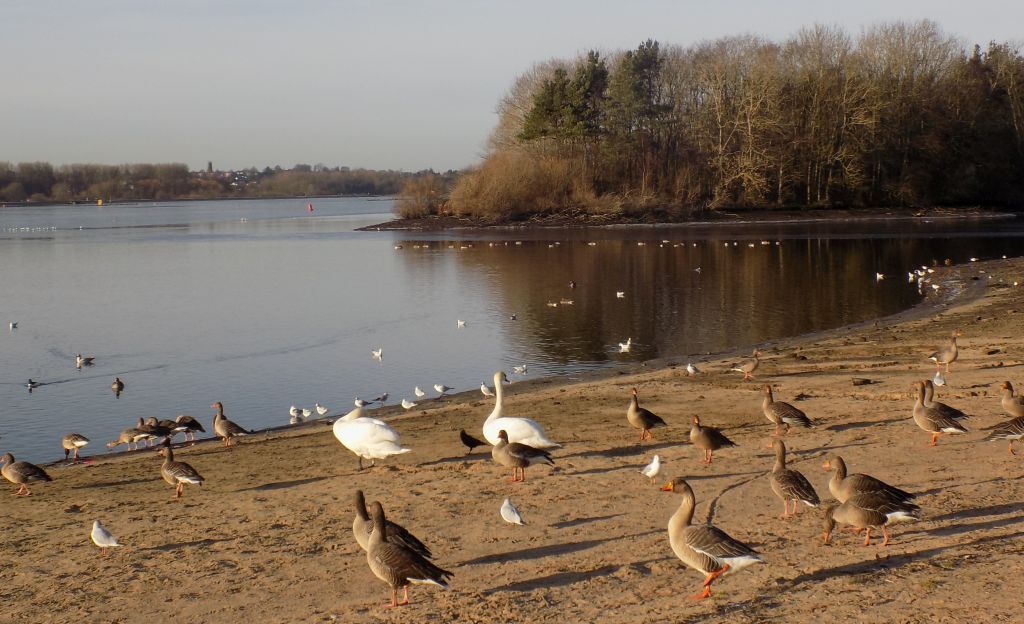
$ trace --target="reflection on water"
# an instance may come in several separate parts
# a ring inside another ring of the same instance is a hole
[[[381,220],[387,201],[318,200],[311,216],[302,201],[219,202],[143,207],[143,214],[131,215],[132,207],[114,207],[102,217],[71,207],[0,210],[0,435],[0,446],[30,461],[59,456],[59,436],[74,430],[94,440],[86,451],[95,452],[138,417],[190,414],[210,423],[212,401],[223,400],[228,415],[250,428],[286,424],[289,406],[327,405],[333,413],[348,411],[355,397],[369,398],[388,391],[393,403],[441,382],[460,390],[475,389],[495,371],[527,363],[530,378],[664,356],[713,352],[896,312],[918,301],[917,287],[906,280],[906,269],[945,258],[992,257],[1020,249],[1021,227],[1014,223],[901,223],[887,238],[873,237],[841,225],[651,228],[561,231],[422,234],[352,231]],[[76,353],[97,357],[95,366],[75,370]],[[119,399],[108,387],[116,374],[127,383]],[[45,384],[30,395],[22,385],[29,377]],[[618,344],[632,338],[632,351],[620,354]],[[369,351],[381,347],[384,358],[374,361]],[[19,321],[18,330],[7,331],[8,321]]]

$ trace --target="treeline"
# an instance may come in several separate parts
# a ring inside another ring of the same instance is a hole
[[[519,77],[499,105],[499,122],[491,137],[489,154],[480,166],[461,175],[437,210],[504,221],[539,212],[579,210],[602,213],[663,212],[669,216],[722,208],[826,207],[1019,204],[1024,196],[1024,59],[1019,48],[997,43],[967,51],[961,41],[927,22],[879,24],[855,36],[829,26],[807,27],[780,44],[754,36],[724,38],[686,48],[647,41],[634,50],[545,63]]]
[[[119,165],[75,164],[56,167],[47,162],[10,163],[0,162],[0,202],[52,202],[140,200],[201,199],[209,198],[347,195],[392,195],[398,192],[406,180],[433,174],[429,172],[414,173],[328,167],[299,164],[288,170],[278,167],[259,170],[255,168],[227,172],[213,171],[191,172],[185,164],[135,164]]]

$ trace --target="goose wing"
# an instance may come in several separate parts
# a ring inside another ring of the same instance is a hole
[[[773,472],[773,477],[784,496],[789,499],[798,499],[812,506],[817,506],[821,502],[815,490],[808,480],[799,471],[788,469]]]
[[[797,425],[809,428],[813,427],[813,423],[803,411],[786,402],[775,401],[770,404],[768,408],[777,421],[793,425]]]

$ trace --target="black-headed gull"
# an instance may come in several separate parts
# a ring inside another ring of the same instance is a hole
[[[488,397],[494,397],[495,395],[494,391],[489,388],[485,383],[481,383],[480,389],[483,396]]]
[[[401,402],[402,407],[407,410],[417,406],[417,403],[408,400],[403,398]]]
[[[443,384],[436,384],[432,387],[439,393],[439,396],[443,396],[449,391],[454,388],[447,386]]]
[[[414,389],[414,395],[418,398],[422,398],[426,395],[425,391],[424,391],[417,386]]]
[[[525,525],[521,515],[517,508],[512,503],[509,498],[505,498],[500,508],[500,512],[501,516],[506,522],[519,525]]]
[[[647,477],[653,482],[660,472],[661,467],[660,458],[658,455],[654,455],[653,460],[638,472]]]
[[[120,547],[121,545],[113,535],[103,526],[99,520],[95,520],[93,526],[91,533],[91,538],[94,544],[100,548],[101,554],[105,556],[108,548],[115,547]]]

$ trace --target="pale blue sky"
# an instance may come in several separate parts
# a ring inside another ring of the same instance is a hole
[[[718,1],[622,0],[614,3],[589,0],[316,1],[308,0],[0,0],[0,64],[3,68],[0,96],[0,161],[46,160],[55,163],[184,162],[197,169],[211,159],[219,169],[302,163],[413,170],[459,168],[478,162],[495,121],[495,105],[517,75],[541,60],[572,57],[591,48],[608,50],[632,48],[647,38],[682,46],[727,35],[754,33],[778,40],[813,22],[842,25],[852,32],[879,21],[931,19],[969,44],[1024,39],[1024,1],[991,0],[985,2],[849,0],[841,3],[801,0]]]

